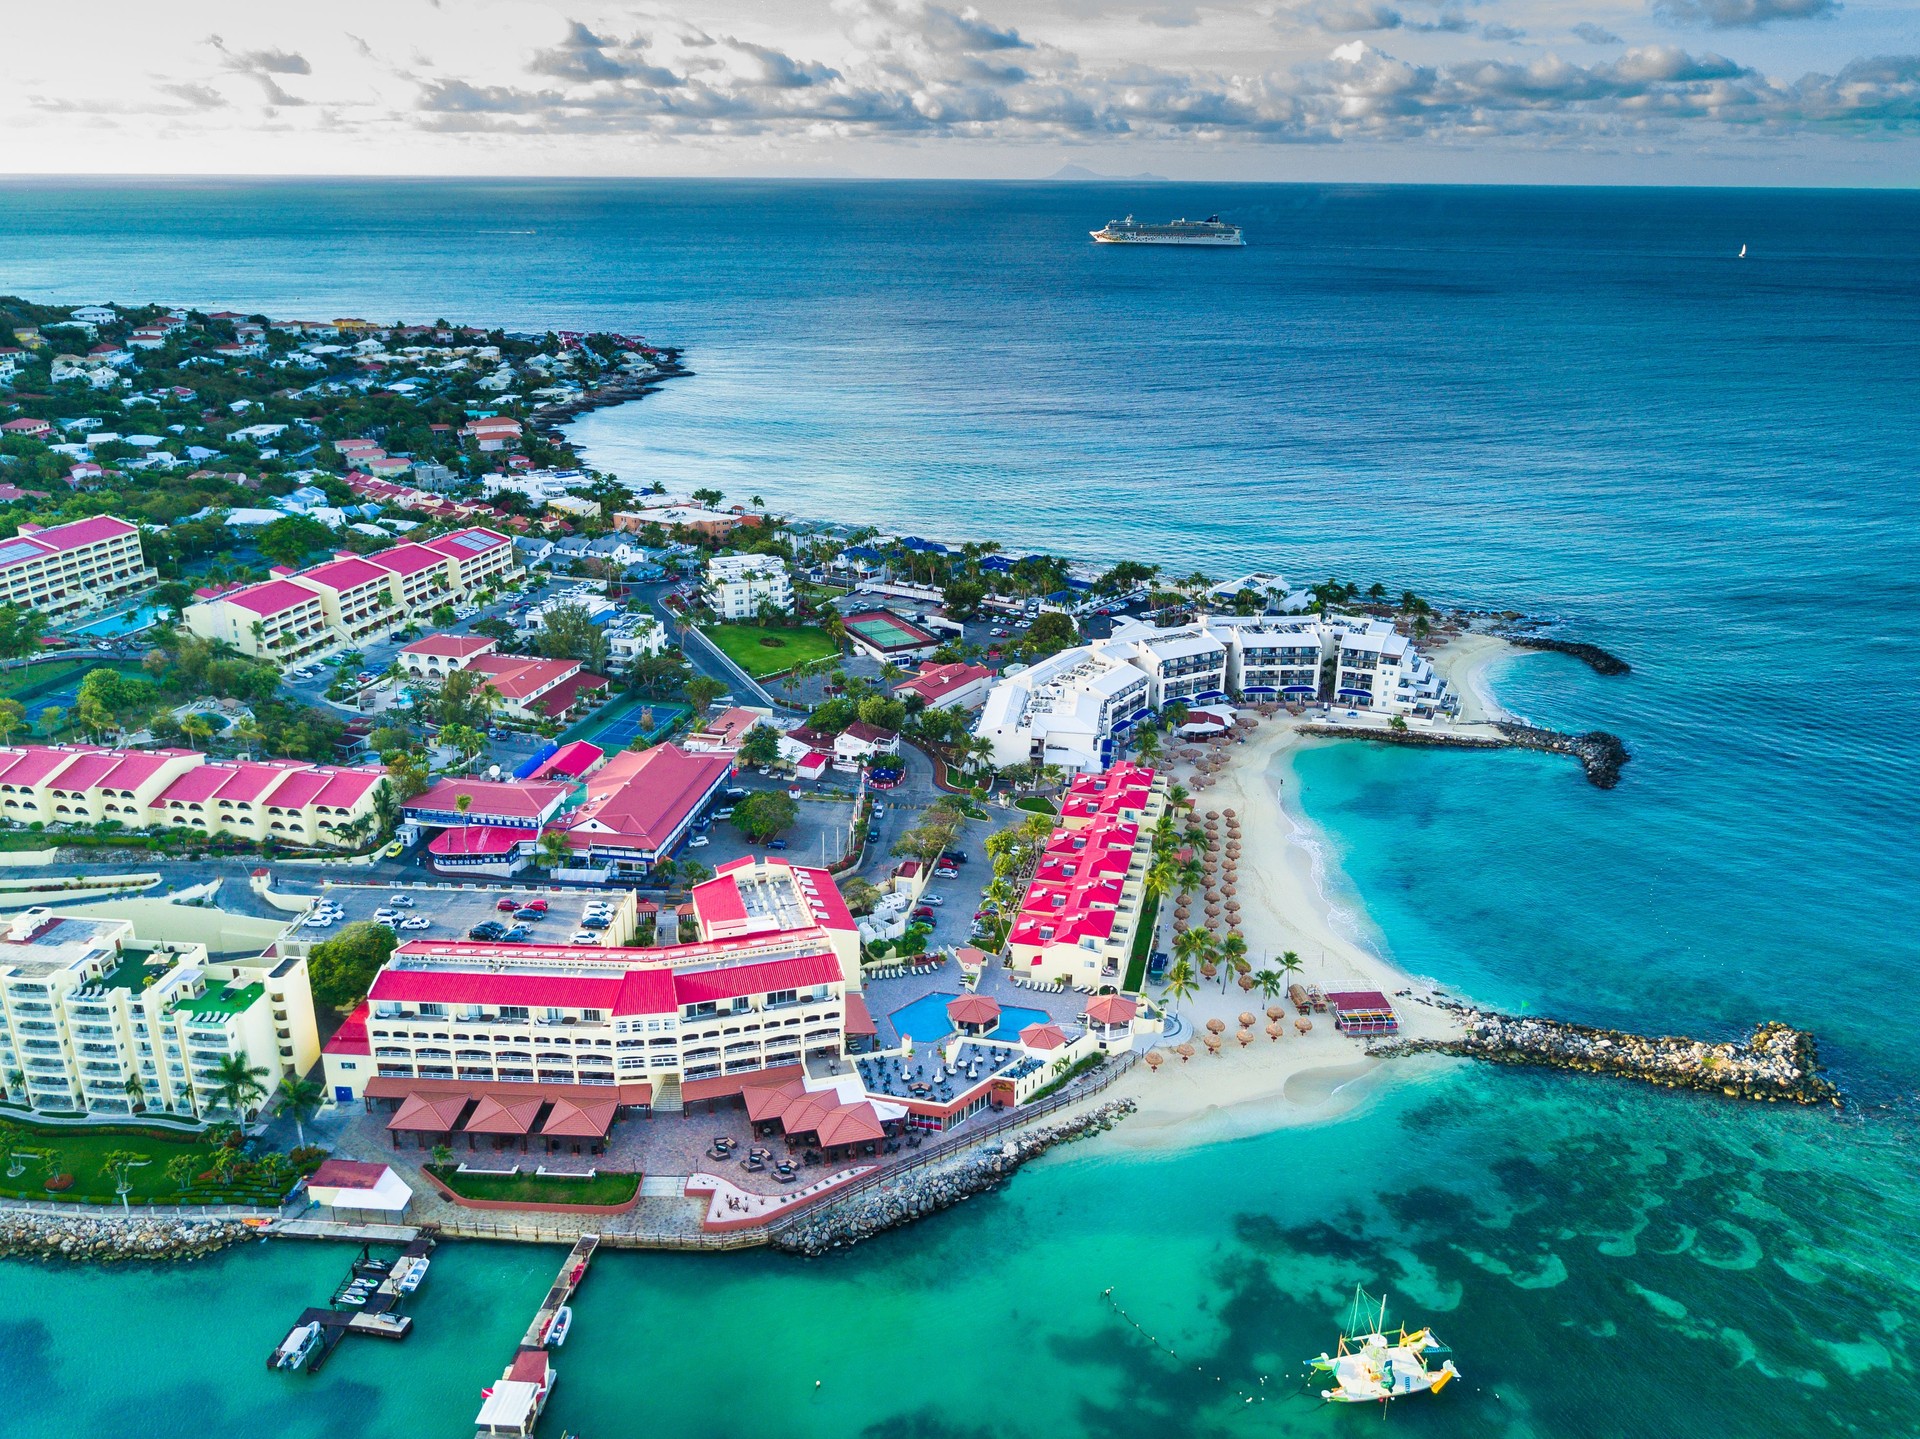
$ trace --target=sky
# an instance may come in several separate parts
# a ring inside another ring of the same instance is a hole
[[[668,6],[603,6],[559,0],[170,0],[0,1],[0,53],[11,57],[0,99],[5,171],[27,174],[757,175],[1040,179],[1068,165],[1107,175],[1153,174],[1171,179],[1911,186],[1920,182],[1920,0],[1274,0],[1238,6],[1180,0],[987,0],[976,7],[921,0],[688,0]]]

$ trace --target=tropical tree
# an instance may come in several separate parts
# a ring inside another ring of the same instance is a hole
[[[203,741],[210,738],[214,732],[214,726],[203,714],[194,713],[181,717],[180,728],[189,741],[190,747],[197,748],[197,741]]]
[[[1140,730],[1136,736],[1135,747],[1140,759],[1150,763],[1159,757],[1161,749],[1160,732],[1155,728],[1148,726]]]
[[[290,1073],[284,1076],[277,1092],[280,1111],[295,1122],[298,1143],[304,1147],[304,1123],[313,1117],[324,1101],[325,1091],[321,1083],[311,1078],[298,1077]]]
[[[102,1157],[102,1173],[114,1181],[116,1195],[122,1199],[123,1208],[130,1208],[129,1196],[132,1186],[129,1174],[133,1168],[150,1164],[153,1160],[147,1154],[126,1150],[112,1150]]]
[[[1173,948],[1176,960],[1187,964],[1190,973],[1195,966],[1203,966],[1211,962],[1214,948],[1212,937],[1204,928],[1190,927],[1177,930],[1173,939]]]
[[[684,683],[683,690],[696,715],[704,713],[726,689],[722,683],[708,676],[696,674]]]
[[[265,1067],[252,1065],[245,1054],[226,1054],[216,1061],[211,1076],[213,1094],[222,1106],[245,1117],[248,1105],[264,1099],[268,1092],[263,1078],[269,1073]]]
[[[195,1154],[182,1154],[169,1159],[163,1167],[163,1174],[182,1192],[192,1187],[200,1170],[200,1161]]]
[[[389,778],[382,778],[376,785],[372,793],[373,813],[383,839],[394,833],[402,816],[401,800]]]
[[[541,864],[550,871],[566,867],[570,861],[572,852],[565,832],[560,830],[546,830],[541,835],[537,845]]]
[[[16,699],[0,699],[0,743],[10,743],[12,736],[26,726],[26,714],[24,706]]]
[[[1191,999],[1197,992],[1197,984],[1192,966],[1185,958],[1177,960],[1167,971],[1164,994],[1170,1005],[1177,1005]]]
[[[1217,948],[1219,956],[1224,962],[1226,970],[1235,974],[1243,974],[1249,971],[1250,965],[1246,957],[1248,946],[1243,936],[1236,932],[1230,932],[1219,944]]]
[[[1284,975],[1278,968],[1268,967],[1260,970],[1253,976],[1264,997],[1271,1001],[1284,991],[1286,981]]]
[[[1289,950],[1283,953],[1277,963],[1282,975],[1283,983],[1290,983],[1293,976],[1300,972],[1303,967],[1300,958],[1296,952]]]
[[[139,1112],[145,1109],[145,1083],[138,1074],[131,1074],[127,1079],[123,1087],[124,1091],[132,1103],[133,1111]]]

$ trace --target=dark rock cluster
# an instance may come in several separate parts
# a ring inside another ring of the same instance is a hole
[[[1496,631],[1505,639],[1516,647],[1534,650],[1562,653],[1582,661],[1599,674],[1612,676],[1630,673],[1632,668],[1627,661],[1599,646],[1589,642],[1564,640],[1531,633],[1507,631]]]
[[[1055,1145],[1108,1129],[1136,1108],[1133,1100],[1114,1100],[1080,1116],[1000,1137],[841,1200],[817,1205],[769,1236],[771,1247],[813,1258],[926,1216],[991,1189],[1023,1165]]]
[[[256,1236],[257,1231],[238,1220],[220,1218],[194,1219],[51,1214],[24,1210],[0,1210],[0,1257],[27,1257],[85,1262],[110,1262],[122,1260],[171,1260],[195,1258]]]

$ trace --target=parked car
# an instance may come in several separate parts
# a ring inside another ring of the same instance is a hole
[[[688,848],[697,848],[709,846],[712,840],[705,834],[695,834],[688,842]]]
[[[500,937],[503,942],[514,943],[524,942],[531,937],[531,930],[525,924],[516,924],[504,932]]]
[[[723,789],[722,793],[725,798],[735,800],[745,798],[749,792],[745,787],[732,786]]]
[[[496,902],[495,909],[501,912],[510,913],[520,906],[516,900],[509,898],[502,898]]]
[[[768,850],[784,850],[788,848],[788,841],[783,838],[772,838],[765,843]]]
[[[535,898],[525,902],[521,907],[525,909],[536,911],[543,914],[549,911],[549,903],[546,899]]]
[[[492,921],[487,921],[471,928],[468,932],[469,939],[477,941],[493,941],[501,938],[506,932],[504,927]]]
[[[375,911],[372,917],[375,922],[389,924],[397,922],[400,917],[398,911],[391,908],[383,907]]]
[[[968,856],[963,852],[951,851],[943,853],[940,857],[940,862],[945,865],[958,866],[968,863]]]
[[[717,809],[713,811],[710,817],[714,820],[725,820],[731,818],[735,812],[733,806],[728,806]]]
[[[591,944],[597,942],[598,936],[593,930],[583,929],[575,932],[570,938],[570,943],[577,944]]]
[[[936,907],[940,907],[944,905],[944,900],[943,896],[936,894],[927,894],[923,896],[923,903],[928,906]]]
[[[546,917],[546,909],[534,909],[529,906],[516,909],[513,913],[513,919],[520,921],[540,921]]]
[[[932,922],[936,917],[932,907],[924,904],[913,909],[910,917],[914,920]]]
[[[388,902],[392,908],[411,908],[415,906],[415,901],[412,896],[403,894],[391,895]]]
[[[943,864],[935,867],[934,876],[940,878],[957,878],[958,870],[952,866]]]
[[[592,930],[598,930],[608,928],[611,922],[610,918],[600,915],[588,915],[583,918],[581,927]]]

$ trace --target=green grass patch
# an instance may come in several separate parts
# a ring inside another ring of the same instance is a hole
[[[796,666],[835,656],[839,652],[834,640],[818,627],[785,627],[744,624],[718,624],[702,627],[700,632],[750,676],[759,679],[784,672]]]
[[[1037,1090],[1029,1098],[1026,1103],[1031,1104],[1055,1092],[1070,1082],[1100,1065],[1106,1056],[1097,1052],[1082,1057],[1065,1072]]]
[[[215,1146],[196,1134],[140,1127],[135,1123],[81,1128],[38,1126],[20,1116],[0,1115],[0,1125],[12,1127],[0,1142],[0,1193],[10,1198],[43,1199],[85,1203],[118,1203],[114,1181],[101,1167],[107,1154],[120,1150],[148,1156],[152,1162],[129,1171],[132,1204],[160,1203],[252,1202],[260,1194],[243,1180],[219,1189],[195,1185],[185,1191],[163,1173],[169,1160],[184,1154],[195,1157],[197,1174],[207,1170]],[[16,1151],[52,1150],[56,1157],[50,1169],[32,1160],[20,1175],[7,1175]],[[44,1187],[51,1174],[72,1174],[74,1183],[63,1191],[49,1191]]]
[[[636,1173],[601,1171],[590,1177],[542,1176],[525,1172],[511,1175],[460,1173],[455,1165],[428,1165],[428,1170],[454,1193],[467,1199],[516,1203],[620,1205],[634,1198],[641,1177]]]
[[[1054,816],[1058,814],[1058,808],[1051,800],[1038,796],[1023,796],[1014,801],[1015,808],[1029,812]]]
[[[1144,905],[1139,926],[1135,934],[1123,990],[1132,993],[1141,993],[1145,980],[1145,974],[1157,921],[1157,911],[1161,896],[1157,894],[1149,894]]]

